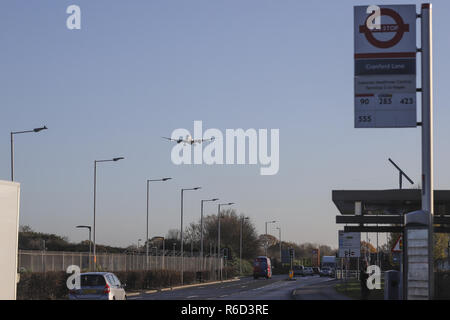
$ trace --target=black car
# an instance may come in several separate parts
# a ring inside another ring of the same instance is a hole
[[[313,273],[316,275],[320,275],[320,268],[318,267],[313,267]]]

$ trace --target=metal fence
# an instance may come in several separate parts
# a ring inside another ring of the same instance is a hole
[[[347,270],[349,271],[337,269],[335,272],[335,278],[338,279],[354,279],[359,280],[360,278],[360,271],[356,270]],[[381,271],[380,278],[381,281],[385,280],[384,279],[385,272],[383,271]]]
[[[155,270],[171,270],[180,271],[182,267],[182,257],[178,254],[171,251],[164,254],[158,255],[152,255],[147,257],[141,254],[97,254],[97,269],[111,272],[118,271]],[[69,265],[78,265],[82,271],[92,270],[93,262],[93,256],[86,252],[63,252],[41,251],[31,251],[19,250],[18,260],[19,271],[37,272],[56,271],[66,271]],[[214,271],[219,269],[223,261],[215,257],[206,257],[202,258],[193,256],[184,256],[184,271],[209,271],[215,273]]]

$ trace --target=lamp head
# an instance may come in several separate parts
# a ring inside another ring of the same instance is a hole
[[[44,130],[49,129],[45,126],[42,127],[33,129],[34,133],[35,131],[36,133],[41,131]]]

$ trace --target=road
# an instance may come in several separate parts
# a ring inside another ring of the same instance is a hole
[[[312,292],[311,299],[320,299],[320,292],[322,287],[326,292],[323,299],[338,299],[343,298],[337,294],[333,296],[330,292],[334,292],[331,284],[335,283],[329,278],[315,276],[297,277],[297,281],[287,280],[287,275],[274,275],[270,280],[262,279],[255,280],[251,277],[245,277],[236,281],[190,287],[174,290],[146,294],[144,293],[134,296],[130,296],[128,300],[227,300],[280,300],[303,299],[308,299],[308,295],[295,296],[300,293],[302,288],[320,288]],[[328,283],[331,285],[323,285]]]

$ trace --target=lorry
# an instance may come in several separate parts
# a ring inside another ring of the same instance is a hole
[[[336,257],[334,256],[323,256],[322,259],[321,268],[329,268],[335,270],[336,268]]]

